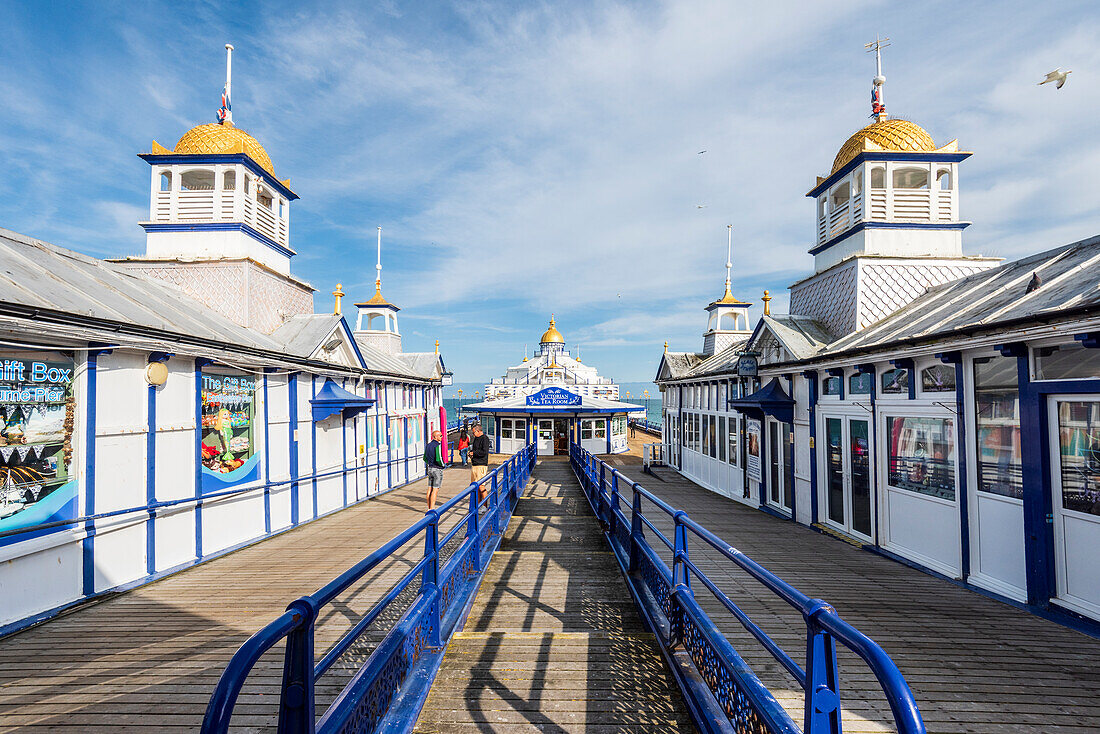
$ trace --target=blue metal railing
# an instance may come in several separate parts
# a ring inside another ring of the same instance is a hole
[[[319,590],[290,603],[285,612],[246,641],[228,663],[209,702],[201,731],[208,734],[227,732],[236,701],[252,669],[264,653],[285,639],[286,643],[278,720],[278,732],[339,732],[353,726],[356,732],[411,730],[442,657],[443,646],[458,625],[533,469],[537,451],[532,443],[481,479],[424,517]],[[424,551],[407,573],[315,663],[314,632],[321,609],[405,546],[423,536]],[[418,578],[420,585],[413,601],[318,721],[314,693],[317,681]],[[465,507],[467,512],[440,538],[440,519]],[[464,529],[466,533],[457,549],[444,560],[440,551]],[[481,489],[489,489],[484,499],[478,500]],[[393,705],[398,697],[404,702],[397,710]]]
[[[642,429],[661,436],[662,427],[661,423],[656,421],[636,419],[632,419],[630,423]]]
[[[680,683],[696,723],[706,732],[770,732],[795,734],[800,729],[699,605],[692,587],[693,578],[708,590],[804,689],[804,729],[809,734],[841,734],[841,711],[836,646],[838,641],[864,660],[882,687],[899,734],[925,734],[925,728],[913,694],[894,662],[878,644],[843,620],[827,602],[808,597],[691,519],[600,459],[574,444],[570,446],[570,461],[629,581],[636,600]],[[709,546],[802,614],[807,629],[806,665],[804,670],[694,563],[688,551],[689,538]],[[669,539],[643,511],[643,499],[673,521],[673,537]],[[672,569],[649,543],[649,533],[673,554]],[[622,511],[620,485],[624,485],[630,505],[629,516]]]

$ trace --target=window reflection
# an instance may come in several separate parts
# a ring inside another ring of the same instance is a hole
[[[1018,499],[1022,498],[1022,464],[1020,442],[1019,397],[1016,357],[993,357],[974,361],[975,389],[978,489],[984,492]]]

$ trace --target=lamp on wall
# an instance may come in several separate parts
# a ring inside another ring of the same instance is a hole
[[[147,365],[144,372],[145,379],[148,385],[155,387],[161,386],[165,384],[168,376],[168,369],[165,363],[174,354],[163,352],[152,352],[149,356]]]

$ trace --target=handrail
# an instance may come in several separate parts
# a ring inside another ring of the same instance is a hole
[[[874,674],[888,702],[899,734],[925,734],[925,728],[914,697],[899,669],[883,648],[843,619],[827,602],[809,597],[689,517],[684,511],[674,508],[612,466],[577,445],[570,444],[570,461],[594,510],[603,523],[608,540],[627,574],[644,616],[650,621],[665,654],[686,656],[706,683],[707,697],[692,712],[721,710],[732,721],[753,715],[770,732],[797,732],[796,726],[698,604],[690,582],[696,578],[804,689],[804,730],[810,734],[840,734],[839,670],[836,659],[836,641],[858,655]],[[706,544],[802,614],[807,630],[806,665],[804,670],[690,559],[689,541],[691,537]],[[674,528],[673,561],[670,569],[650,544],[644,529],[649,528],[668,546],[668,540],[642,508],[645,499],[671,519]],[[729,724],[700,714],[696,721],[707,731],[724,731]],[[631,493],[629,515],[621,509],[623,482]],[[700,686],[683,683],[689,700]]]
[[[442,646],[456,627],[524,487],[537,458],[535,445],[530,443],[483,478],[423,517],[312,594],[292,601],[285,612],[246,641],[232,657],[210,699],[201,731],[208,734],[226,733],[239,693],[258,659],[282,640],[286,641],[278,732],[340,732],[349,721],[370,722],[358,731],[376,731],[385,722],[393,702],[411,691],[420,706],[442,654]],[[314,665],[314,631],[322,608],[419,536],[424,538],[423,555]],[[422,583],[413,601],[318,721],[314,696],[315,684],[419,575]],[[467,531],[462,543],[441,568],[439,517],[466,502],[467,512],[444,538],[451,540],[462,527]],[[484,485],[490,490],[480,503],[478,495]],[[488,506],[484,516],[477,515],[480,506]]]

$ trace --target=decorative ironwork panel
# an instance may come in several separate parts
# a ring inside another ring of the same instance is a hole
[[[477,574],[473,556],[478,551],[472,544],[466,546],[460,563],[449,576],[440,584],[440,607],[444,615],[449,610],[452,602],[460,596],[460,591],[468,580]]]
[[[737,678],[728,668],[707,637],[695,624],[690,615],[682,614],[683,644],[695,665],[722,708],[739,734],[770,734],[771,730],[755,709],[750,698],[741,687]]]
[[[640,569],[643,581],[656,599],[660,609],[668,621],[671,637],[674,641],[678,637],[680,623],[679,618],[680,614],[674,603],[671,586],[659,569],[653,562],[647,553],[642,553],[640,560]]]

